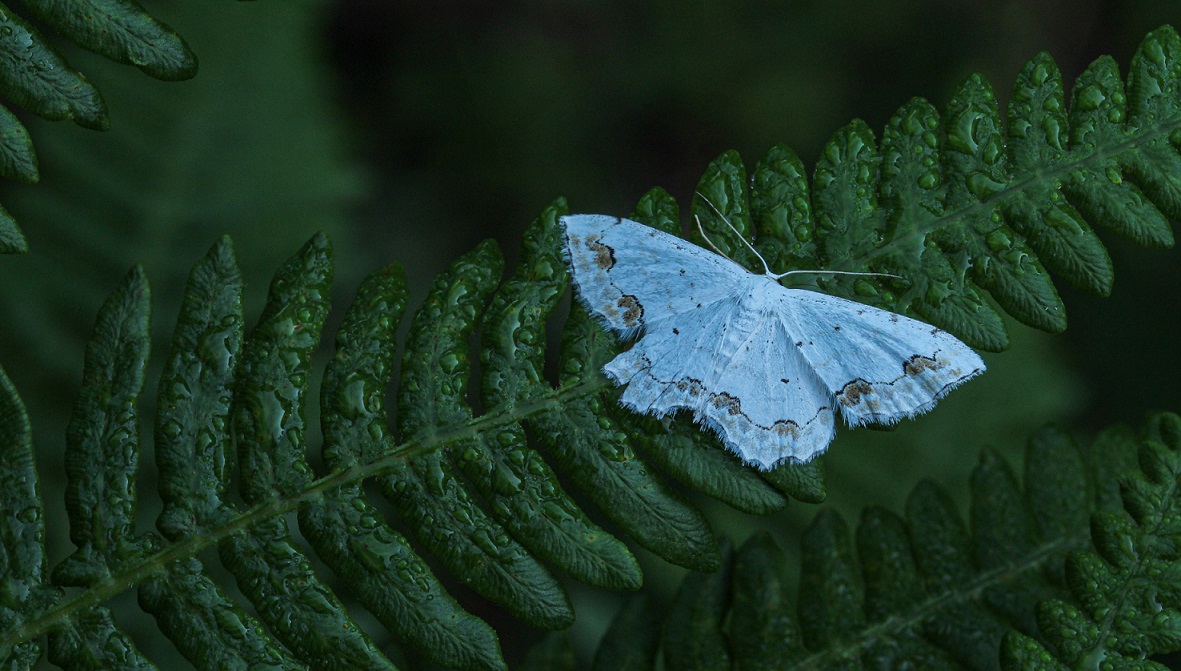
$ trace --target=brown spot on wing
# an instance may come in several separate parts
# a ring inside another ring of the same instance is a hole
[[[596,266],[605,271],[611,270],[616,262],[613,248],[603,244],[597,237],[589,240],[586,244],[587,249],[593,254],[593,262]]]
[[[622,310],[622,320],[625,325],[630,328],[637,327],[641,325],[644,313],[643,307],[639,300],[633,295],[622,295],[617,302],[617,306]]]
[[[722,392],[714,394],[710,397],[710,403],[716,408],[720,410],[724,410],[731,415],[739,415],[743,414],[740,399],[726,392]]]
[[[798,438],[800,426],[792,420],[777,420],[769,429],[777,435],[791,438],[793,439]]]
[[[864,396],[874,393],[873,386],[868,382],[861,379],[857,379],[846,384],[836,396],[838,401],[843,405],[847,407],[852,407],[856,406],[862,402]]]
[[[911,357],[904,363],[903,370],[906,375],[915,376],[929,370],[937,370],[943,367],[944,362],[934,357],[927,357],[916,354]]]

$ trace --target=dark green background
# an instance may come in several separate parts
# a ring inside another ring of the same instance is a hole
[[[175,0],[146,5],[186,37],[201,58],[201,73],[190,82],[162,83],[63,46],[68,58],[102,89],[112,111],[112,130],[105,134],[29,120],[44,174],[41,185],[3,185],[0,197],[24,228],[33,249],[26,258],[0,258],[0,359],[24,394],[37,428],[53,562],[68,552],[61,492],[61,439],[80,370],[84,339],[101,300],[132,263],[143,263],[153,284],[158,355],[165,345],[186,270],[222,232],[234,236],[248,283],[248,312],[257,315],[271,270],[316,230],[329,230],[338,248],[336,300],[342,309],[363,273],[392,259],[405,263],[417,302],[434,274],[484,237],[497,238],[512,263],[525,225],[556,196],[567,196],[574,211],[625,214],[651,186],[664,186],[685,204],[707,163],[725,150],[738,149],[751,166],[775,142],[786,142],[811,167],[829,135],[857,116],[879,130],[898,106],[919,95],[942,107],[965,75],[981,71],[991,81],[1003,106],[1021,64],[1041,49],[1052,53],[1069,84],[1099,54],[1112,54],[1124,69],[1143,34],[1167,22],[1181,28],[1181,4],[1174,2],[672,2],[304,2],[210,3]],[[953,394],[932,414],[889,431],[840,432],[828,460],[830,502],[854,522],[863,504],[900,508],[908,490],[924,476],[945,484],[965,502],[968,471],[984,445],[1018,458],[1024,436],[1048,420],[1062,422],[1083,438],[1112,421],[1135,423],[1150,409],[1181,410],[1177,384],[1178,251],[1147,251],[1101,231],[1116,263],[1116,290],[1105,300],[1078,294],[1060,283],[1071,325],[1065,335],[1049,336],[1011,323],[1012,351],[986,357],[990,372]],[[771,529],[790,554],[816,507],[798,504],[773,519],[750,519],[703,500],[718,530],[740,541],[757,528]],[[580,617],[571,634],[580,654],[588,656],[619,598],[574,587]],[[171,648],[126,594],[116,602],[120,618],[162,668],[176,668]],[[457,587],[456,595],[499,628],[510,663],[537,634]],[[645,555],[648,584],[667,596],[682,572]],[[147,530],[158,510],[149,448],[141,487],[143,526]]]

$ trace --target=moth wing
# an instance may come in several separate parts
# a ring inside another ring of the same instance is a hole
[[[675,236],[627,219],[602,215],[572,215],[561,218],[577,293],[585,305],[611,328],[629,335],[651,322],[704,307],[731,296],[751,273],[738,265]]]
[[[834,416],[831,393],[792,344],[777,314],[744,309],[738,296],[646,325],[644,336],[603,368],[610,377],[627,386],[619,401],[635,411],[664,416],[683,409],[691,411],[698,422],[716,431],[727,448],[752,465],[766,470],[783,461],[805,462],[824,451],[834,436]]]
[[[958,385],[985,370],[985,364],[972,349],[948,333],[930,325],[900,315],[852,301],[805,290],[784,289],[781,300],[788,331],[793,333],[794,345],[836,398],[835,404],[851,427],[870,422],[887,424],[928,411],[947,393]]]

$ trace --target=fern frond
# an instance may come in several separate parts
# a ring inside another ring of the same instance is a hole
[[[595,668],[667,669],[942,668],[1061,669],[1102,665],[1111,668],[1163,668],[1147,658],[1181,649],[1178,531],[1178,477],[1181,473],[1181,417],[1165,413],[1150,420],[1140,441],[1123,427],[1108,428],[1084,453],[1061,429],[1045,428],[1028,441],[1022,485],[1006,462],[987,450],[973,474],[970,525],[966,525],[947,494],[928,481],[912,491],[904,518],[877,507],[866,508],[853,536],[837,514],[822,511],[801,540],[802,562],[797,598],[786,588],[786,556],[766,532],[754,535],[727,561],[728,571],[689,574],[662,619],[644,599],[634,599],[619,612],[595,658]]]
[[[193,269],[159,387],[156,438],[163,509],[157,524],[162,537],[134,533],[139,396],[148,359],[148,290],[143,271],[133,271],[102,308],[88,352],[83,385],[69,429],[67,506],[76,553],[56,567],[45,593],[78,587],[58,603],[8,601],[1,652],[48,632],[52,660],[72,668],[99,649],[113,651],[101,663],[121,668],[149,666],[102,605],[108,597],[138,585],[141,604],[188,659],[203,669],[226,666],[390,669],[390,663],[314,570],[283,515],[297,510],[301,533],[318,555],[390,633],[435,663],[462,669],[504,668],[495,632],[452,600],[418,552],[423,550],[482,595],[529,623],[557,630],[573,622],[573,609],[553,568],[598,588],[637,589],[643,577],[627,545],[603,529],[563,489],[571,481],[632,539],[673,562],[710,570],[720,554],[704,517],[658,472],[638,459],[629,432],[641,432],[652,455],[689,443],[696,454],[685,482],[757,513],[782,508],[787,498],[684,424],[672,433],[616,413],[613,388],[597,371],[617,346],[582,310],[567,318],[558,387],[542,377],[546,322],[569,286],[560,246],[561,201],[545,211],[528,230],[522,264],[502,285],[500,251],[488,241],[440,275],[413,320],[402,361],[396,431],[387,426],[383,389],[393,371],[394,331],[406,305],[405,284],[397,267],[383,269],[366,280],[345,318],[322,386],[321,421],[329,475],[317,478],[308,462],[305,418],[311,359],[327,314],[332,262],[327,239],[318,235],[278,270],[259,323],[243,336],[243,282],[228,239],[221,239]],[[257,614],[257,621],[216,584],[196,554],[212,545]],[[483,415],[468,405],[470,337],[480,326]],[[390,525],[361,486],[372,477],[411,541]],[[228,484],[236,479],[239,503]]]
[[[76,44],[116,62],[134,65],[151,77],[164,80],[178,80],[192,78],[197,72],[197,58],[182,38],[167,25],[154,18],[133,0],[24,0],[23,5],[42,25],[50,27]],[[110,125],[106,105],[97,88],[80,72],[71,66],[38,29],[7,7],[0,5],[0,95],[32,113],[51,121],[70,119],[83,128],[106,131]],[[33,183],[39,179],[36,157],[27,130],[7,107],[0,106],[0,175]],[[3,244],[6,236],[0,236],[0,253],[24,253],[24,246]],[[0,226],[15,229],[15,221],[0,209]]]
[[[714,243],[735,260],[754,269],[760,264],[720,219],[714,207],[755,244],[777,273],[790,269],[863,270],[906,277],[902,280],[816,276],[825,291],[919,317],[951,332],[978,349],[1000,351],[1009,343],[1004,326],[985,294],[1020,322],[1054,333],[1066,328],[1065,311],[1049,272],[1096,296],[1110,294],[1114,273],[1108,253],[1090,226],[1099,224],[1149,247],[1171,247],[1174,239],[1167,219],[1181,217],[1181,98],[1181,37],[1166,25],[1147,36],[1132,59],[1126,94],[1116,64],[1110,57],[1098,58],[1075,82],[1068,110],[1060,73],[1049,55],[1041,52],[1025,65],[1015,84],[1004,125],[990,84],[979,75],[970,76],[957,90],[941,116],[929,102],[916,98],[900,108],[877,139],[860,119],[837,131],[826,144],[809,185],[802,162],[787,146],[774,146],[757,164],[749,181],[740,156],[730,151],[714,161],[699,183],[691,214],[700,218]]]

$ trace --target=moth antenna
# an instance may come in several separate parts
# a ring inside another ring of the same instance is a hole
[[[704,230],[698,215],[693,215],[699,232],[703,238],[716,253],[733,262],[733,260],[729,257],[712,242]]]
[[[764,267],[766,275],[772,275],[768,264],[765,259],[749,241],[745,237],[713,203],[709,198],[699,191],[694,192],[701,198],[736,235],[756,256],[760,260]],[[720,254],[728,259],[730,258],[724,254],[710,241],[710,245]],[[698,217],[698,227],[704,237],[705,235]]]
[[[906,279],[902,276],[888,273],[868,272],[838,271],[824,270],[794,270],[779,274],[768,274],[778,280],[788,275],[797,274],[822,274],[863,276],[888,277],[898,279]]]
[[[792,274],[821,274],[887,277],[898,279],[905,279],[904,277],[888,273],[841,271],[817,270],[793,270],[778,274],[772,273],[766,260],[757,250],[717,207],[709,198],[697,190],[696,193],[718,216],[753,253],[757,256],[764,266],[766,275],[777,280]],[[706,235],[699,218],[695,216],[699,231],[713,249],[719,254],[732,261],[729,257],[718,248]]]

